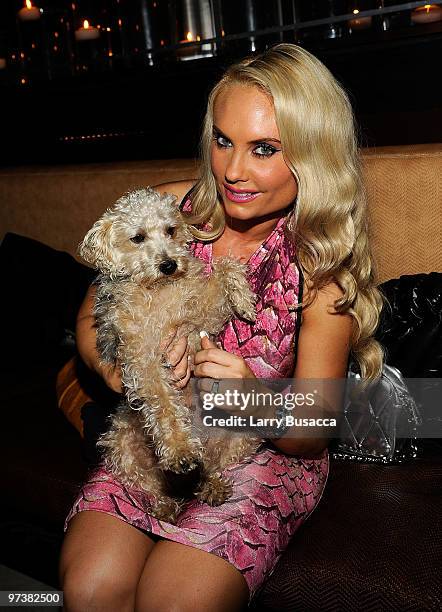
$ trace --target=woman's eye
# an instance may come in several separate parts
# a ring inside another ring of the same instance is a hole
[[[137,244],[144,242],[145,238],[146,237],[142,234],[138,234],[134,236],[129,239],[134,243]]]
[[[269,157],[273,155],[277,150],[272,146],[268,144],[264,143],[259,145],[254,149],[253,153],[259,157]],[[258,152],[258,150],[260,150],[263,152]]]
[[[217,146],[220,148],[224,148],[228,147],[229,143],[229,142],[225,137],[218,135],[215,134],[213,137],[215,141]]]
[[[170,226],[172,227],[168,227],[167,230],[166,229],[168,235],[173,236],[175,235],[176,227]]]

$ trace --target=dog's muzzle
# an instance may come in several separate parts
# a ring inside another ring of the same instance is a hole
[[[178,266],[175,260],[169,259],[159,264],[159,269],[162,273],[166,275],[170,275],[174,273],[176,270]]]

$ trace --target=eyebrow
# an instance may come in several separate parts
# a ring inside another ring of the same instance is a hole
[[[247,144],[258,144],[264,142],[275,142],[281,145],[281,141],[277,139],[271,137],[265,138],[261,138],[254,140],[248,142]],[[213,125],[213,130],[217,132],[220,135],[224,137],[229,140],[231,139],[225,134],[214,124]]]

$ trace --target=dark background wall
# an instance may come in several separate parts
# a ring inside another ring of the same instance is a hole
[[[200,127],[208,92],[228,64],[250,52],[250,40],[226,41],[219,56],[178,63],[172,52],[156,58],[154,65],[120,70],[94,70],[81,74],[67,74],[52,78],[34,78],[25,87],[10,78],[0,82],[2,120],[0,124],[1,139],[0,164],[88,162],[110,160],[186,157],[196,155]],[[384,32],[370,30],[359,32],[351,37],[345,36],[331,39],[312,30],[296,39],[320,58],[343,84],[349,93],[361,131],[361,145],[378,146],[442,141],[442,104],[441,87],[442,21],[412,28],[409,22]],[[281,39],[293,42],[294,32],[256,37],[256,46],[261,49]],[[247,3],[236,3],[237,13],[246,16]],[[265,11],[262,23],[255,23],[255,28],[266,27]],[[237,28],[247,27],[246,21]]]

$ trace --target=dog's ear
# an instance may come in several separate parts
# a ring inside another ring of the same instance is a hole
[[[112,271],[115,266],[114,261],[112,245],[112,220],[104,216],[98,220],[88,232],[78,248],[79,255],[87,262],[91,264],[97,269],[104,273],[108,273]]]

